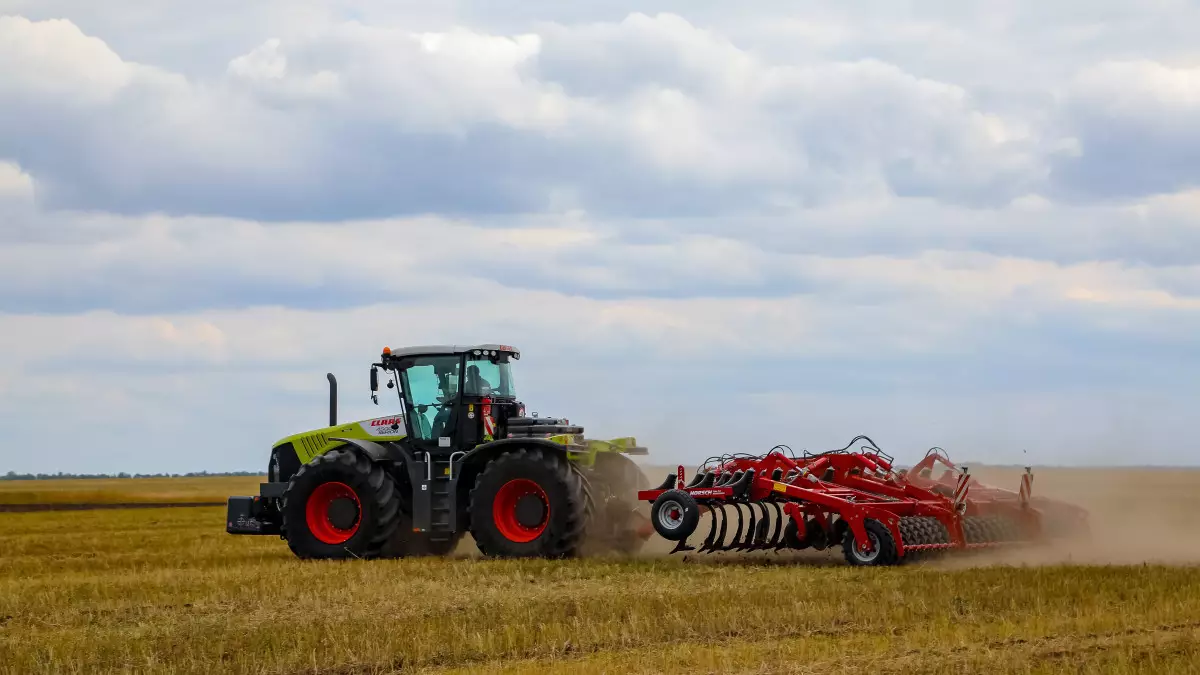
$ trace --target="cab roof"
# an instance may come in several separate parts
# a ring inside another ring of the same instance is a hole
[[[520,359],[520,353],[517,348],[510,345],[488,343],[473,345],[435,345],[413,346],[392,349],[384,353],[394,358],[399,357],[449,355],[458,355],[466,353],[489,351],[502,352],[512,354],[515,358]]]

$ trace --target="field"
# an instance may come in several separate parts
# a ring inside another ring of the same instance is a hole
[[[13,510],[17,507],[38,507],[50,505],[61,507],[69,505],[108,505],[135,504],[139,505],[204,503],[223,504],[229,494],[256,494],[262,477],[239,477],[104,479],[0,481],[0,510]]]
[[[848,569],[837,554],[664,557],[665,543],[656,542],[638,559],[512,562],[479,560],[468,540],[453,559],[325,563],[296,562],[278,538],[226,536],[221,507],[154,508],[0,513],[0,673],[87,672],[352,674],[431,671],[532,673],[749,672],[757,673],[894,672],[1200,672],[1200,578],[1199,471],[1047,471],[1040,471],[1034,489],[1072,499],[1094,510],[1096,541],[1067,548],[887,569]],[[203,501],[252,492],[257,478],[0,483],[0,503],[79,503],[84,492],[109,503]],[[1015,472],[995,470],[989,477],[1015,487]]]

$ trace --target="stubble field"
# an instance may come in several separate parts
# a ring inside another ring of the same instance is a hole
[[[781,673],[854,672],[1200,672],[1200,537],[1200,471],[1041,470],[1034,489],[1093,509],[1095,538],[1066,547],[884,569],[848,569],[837,554],[664,557],[666,542],[653,541],[637,560],[606,558],[557,562],[479,560],[468,538],[453,558],[329,563],[297,562],[278,538],[226,536],[221,507],[0,512],[0,673],[87,672],[221,673],[564,672],[576,673],[727,672]],[[258,478],[0,483],[0,504],[80,503],[80,491],[114,503],[219,500],[230,494],[252,494]],[[1016,471],[992,470],[984,478],[1016,487]]]

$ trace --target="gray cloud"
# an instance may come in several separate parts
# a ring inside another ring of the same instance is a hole
[[[1191,45],[1196,8],[1184,3],[1093,3],[1085,16],[1068,6],[1017,2],[979,8],[939,2],[904,11],[886,3],[799,11],[793,5],[664,2],[635,8],[620,2],[425,5],[347,0],[306,5],[98,7],[75,0],[1,0],[0,41],[0,381],[1,470],[174,470],[259,467],[271,440],[322,421],[325,370],[342,376],[345,416],[369,416],[364,367],[383,345],[502,340],[525,348],[518,386],[534,408],[578,420],[598,436],[634,433],[664,462],[697,460],[713,451],[837,446],[862,431],[908,458],[934,444],[995,461],[1106,461],[1128,457],[1168,463],[1188,459],[1171,439],[1187,430],[1186,402],[1200,362],[1189,337],[1200,328],[1200,192],[1195,184],[1194,73],[1176,61]],[[96,447],[57,458],[28,452],[66,410],[77,410]],[[189,429],[171,454],[140,439]]]
[[[229,62],[225,75],[195,81],[164,69],[130,62],[71,23],[3,19],[7,59],[19,64],[0,85],[14,100],[0,118],[0,150],[38,178],[46,204],[62,208],[225,215],[268,219],[376,217],[429,212],[492,213],[542,211],[562,199],[595,212],[653,215],[741,212],[778,203],[818,204],[873,189],[977,204],[1001,202],[1022,193],[1039,179],[1037,135],[1025,126],[979,108],[958,85],[916,77],[886,63],[867,61],[779,65],[766,63],[677,16],[636,16],[602,27],[550,27],[545,40],[536,35],[498,36],[458,29],[435,37],[344,22],[290,45],[271,40]],[[54,61],[34,58],[36,44],[54,45]],[[598,96],[605,80],[622,83]]]

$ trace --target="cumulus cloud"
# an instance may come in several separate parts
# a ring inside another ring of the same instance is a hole
[[[502,340],[525,348],[518,386],[535,409],[576,418],[597,435],[634,433],[664,462],[695,460],[715,450],[835,446],[864,431],[904,458],[935,444],[999,461],[1022,461],[1021,447],[1056,461],[1111,460],[1141,432],[1159,448],[1184,427],[1181,401],[1200,369],[1189,335],[1200,329],[1200,191],[1196,176],[1196,70],[1186,57],[1197,10],[1183,4],[1093,3],[1083,18],[1064,7],[1018,1],[981,9],[934,2],[914,11],[878,1],[847,9],[666,1],[648,9],[619,0],[497,9],[495,3],[322,2],[144,8],[134,14],[75,0],[0,0],[0,422],[8,433],[1,470],[177,470],[260,467],[264,447],[279,436],[322,422],[325,371],[343,377],[346,416],[367,416],[364,367],[383,345]],[[10,449],[32,445],[68,409],[104,452],[49,458]],[[189,430],[176,454],[145,446],[144,435]],[[1164,448],[1153,461],[1181,459]]]
[[[429,34],[343,21],[286,43],[275,37],[228,61],[224,75],[209,82],[125,60],[104,43],[68,22],[5,18],[9,39],[0,58],[27,66],[1,86],[20,102],[3,119],[3,151],[35,170],[53,205],[127,212],[186,212],[280,219],[397,215],[426,211],[491,212],[544,210],[566,195],[591,212],[664,213],[688,203],[701,212],[820,202],[868,190],[977,203],[1009,199],[1040,178],[1037,135],[1027,124],[987,111],[960,86],[915,76],[887,63],[864,59],[795,65],[769,63],[676,15],[634,15],[618,23],[580,27],[550,25],[541,33],[498,35],[462,28]],[[59,56],[48,60],[37,57],[46,48]],[[118,150],[135,145],[142,150],[133,155]]]
[[[1064,188],[1073,195],[1106,197],[1170,193],[1196,186],[1200,168],[1200,133],[1192,122],[1200,112],[1200,67],[1174,66],[1149,60],[1105,62],[1082,70],[1070,85],[1066,107],[1069,123],[1078,138],[1080,149],[1076,157],[1064,157],[1058,168]]]

